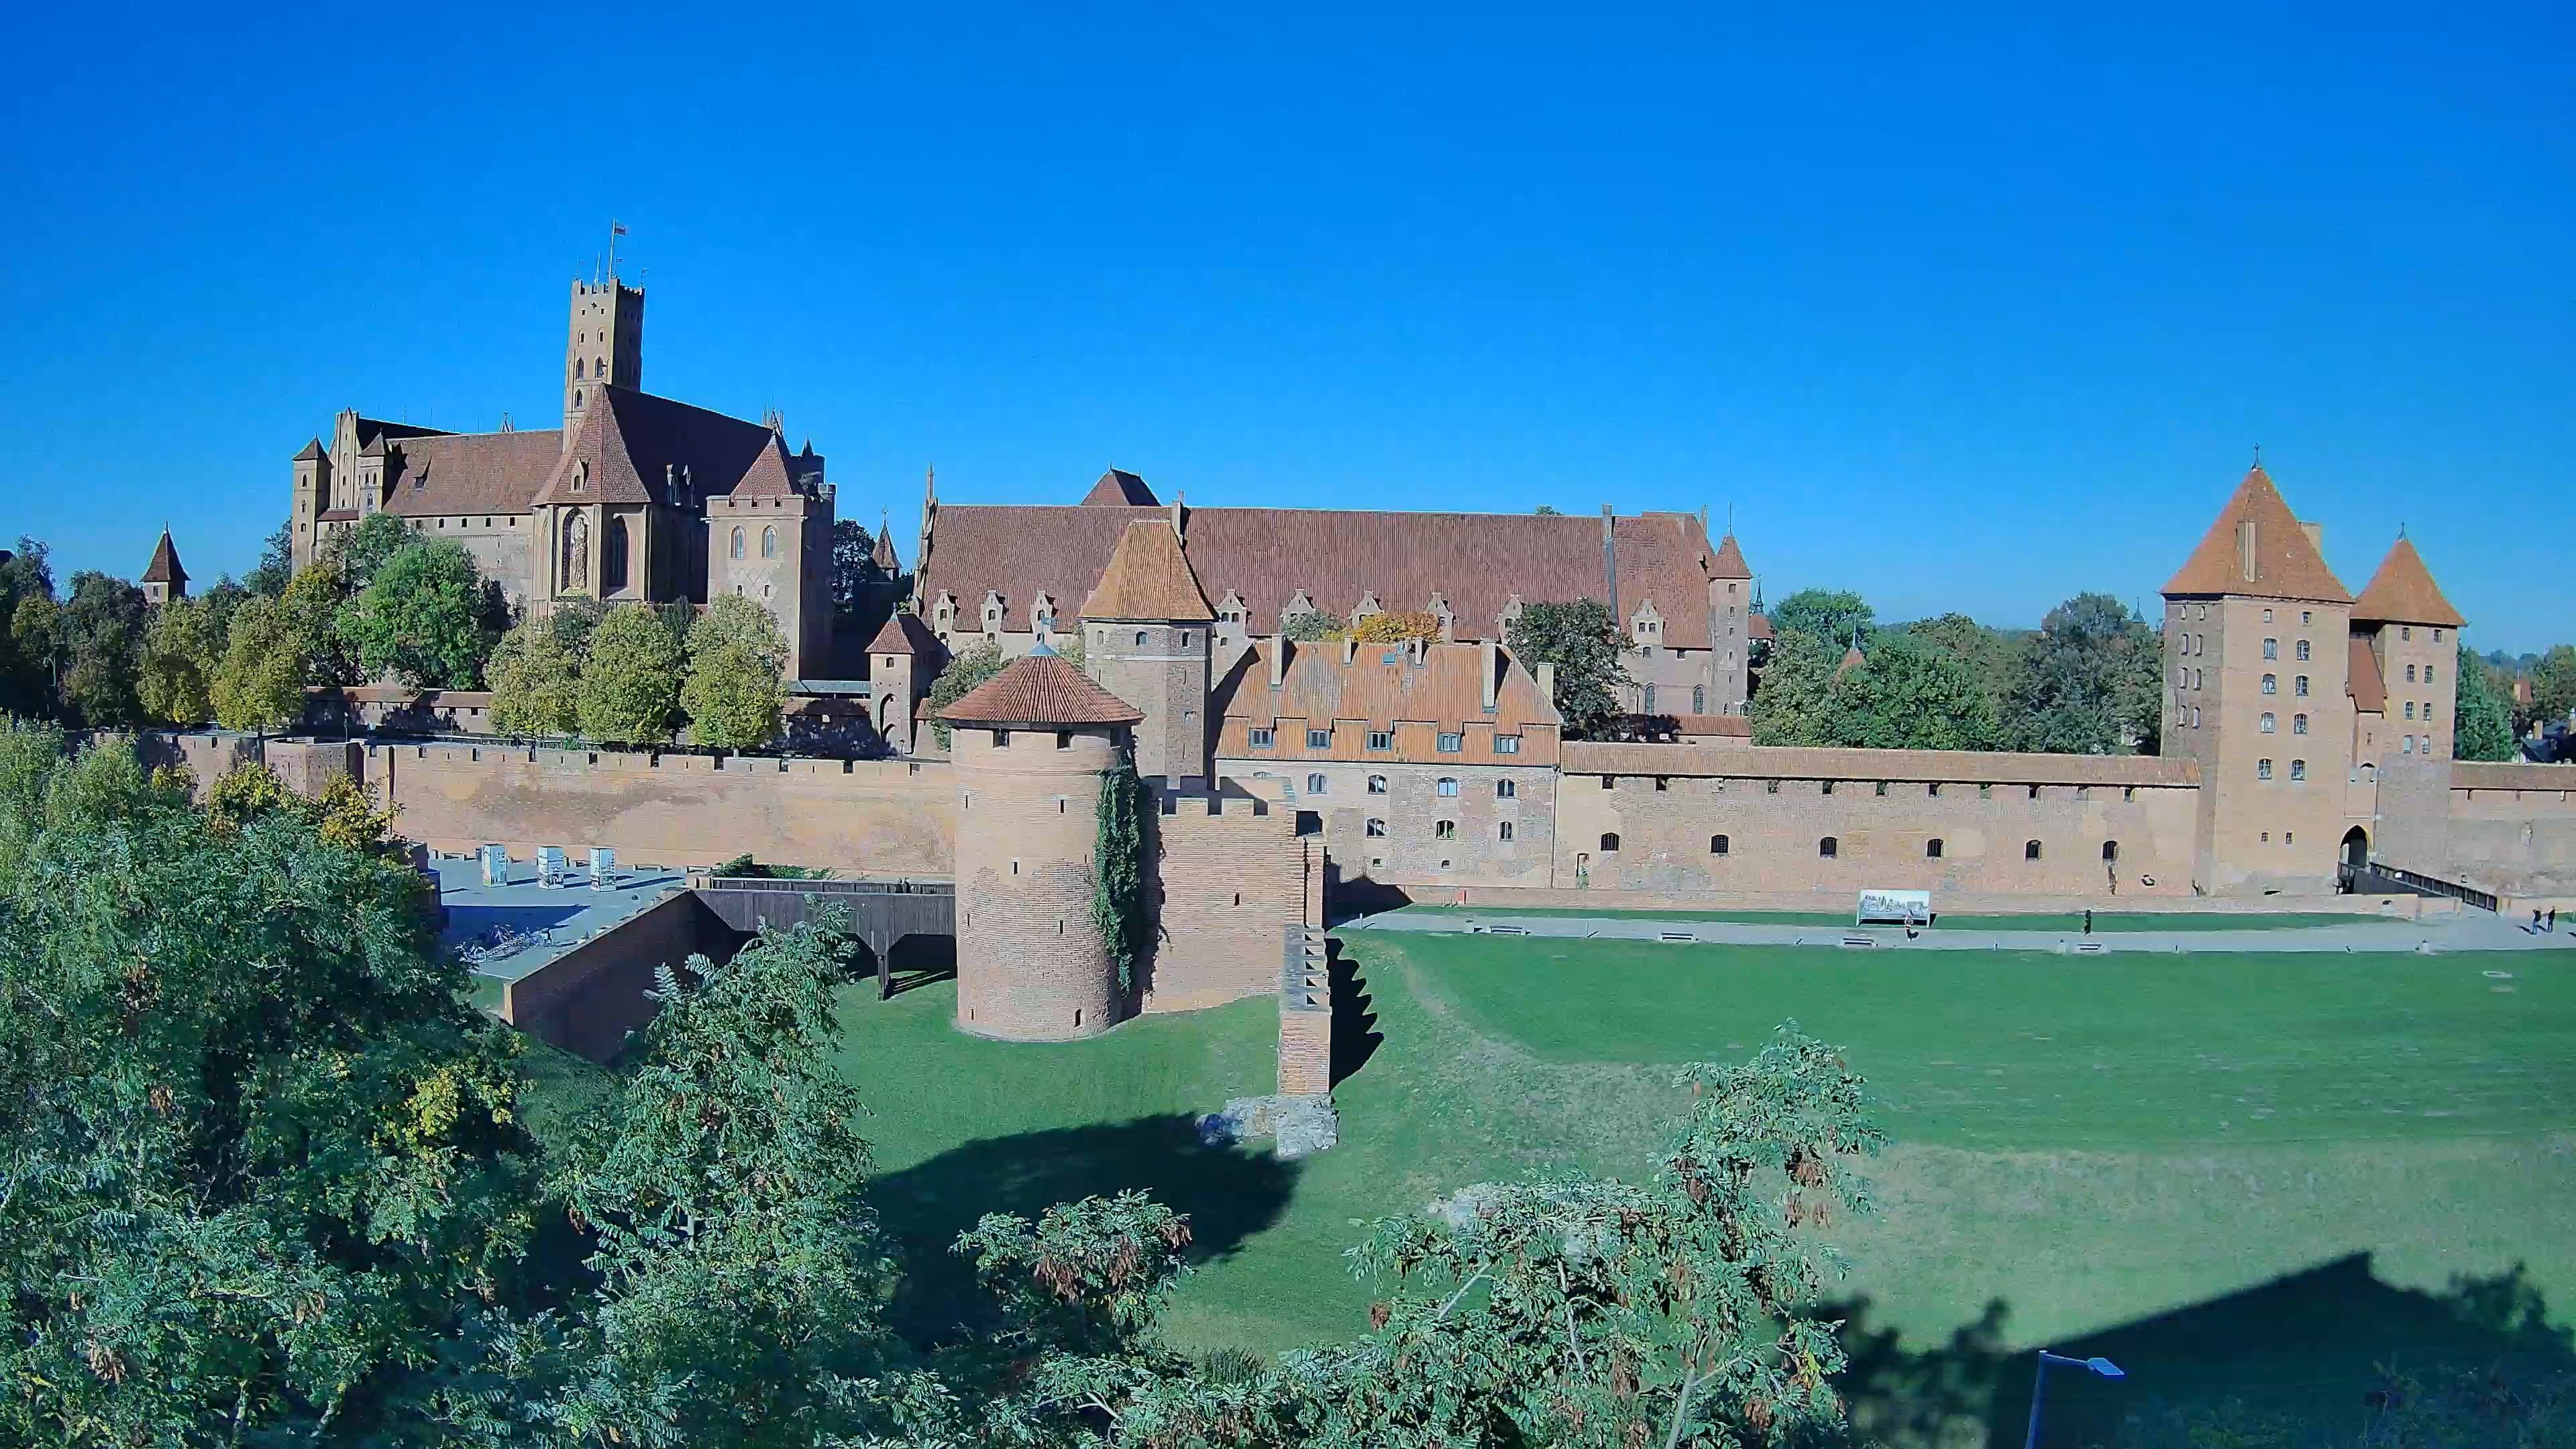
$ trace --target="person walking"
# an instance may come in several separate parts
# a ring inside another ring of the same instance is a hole
[[[2093,933],[2094,921],[2094,912],[2092,908],[2086,908],[2083,917],[2083,934],[2088,937]]]

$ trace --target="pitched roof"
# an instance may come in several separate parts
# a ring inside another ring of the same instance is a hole
[[[160,536],[147,568],[141,576],[140,582],[155,582],[175,585],[184,584],[188,576],[178,558],[169,530],[165,527]]]
[[[1166,520],[1131,520],[1123,531],[1098,582],[1081,611],[1080,618],[1095,619],[1213,622],[1215,616],[1174,532]]]
[[[1758,612],[1748,616],[1747,639],[1768,641],[1775,638],[1774,628],[1767,614]]]
[[[1084,506],[1159,506],[1159,500],[1140,476],[1126,471],[1112,468],[1104,473],[1082,500]]]
[[[1495,651],[1500,672],[1493,712],[1483,707],[1482,644],[1430,642],[1417,663],[1407,645],[1360,644],[1345,665],[1341,643],[1289,643],[1279,688],[1269,686],[1269,655],[1278,640],[1256,640],[1219,684],[1210,708],[1220,716],[1265,724],[1280,717],[1313,721],[1364,720],[1377,725],[1417,722],[1454,726],[1469,721],[1488,721],[1505,734],[1524,724],[1561,724],[1562,716],[1508,652]]]
[[[1600,519],[1583,516],[1206,507],[1188,511],[1185,554],[1206,595],[1221,598],[1230,590],[1244,603],[1249,633],[1273,632],[1285,605],[1301,592],[1319,612],[1345,616],[1369,593],[1388,610],[1427,610],[1435,593],[1450,605],[1460,638],[1494,637],[1509,603],[1607,599]],[[971,610],[991,591],[1004,601],[1003,628],[1025,632],[1038,593],[1057,601],[1083,597],[1103,572],[1128,523],[1146,518],[1168,526],[1168,512],[1109,506],[1007,506],[940,504],[934,514],[924,555],[915,561],[924,600],[946,592]],[[1711,550],[1694,514],[1652,513],[1618,518],[1614,525],[1621,616],[1650,600],[1666,620],[1665,637],[1679,642],[1708,639],[1707,569]]]
[[[570,484],[575,466],[587,462],[591,471],[579,501],[637,503],[657,502],[670,467],[687,467],[694,498],[726,496],[747,485],[753,496],[777,496],[793,489],[783,443],[771,427],[612,384],[598,389],[599,402],[586,411],[573,441],[530,497],[530,505],[571,501]]]
[[[319,459],[325,456],[324,450],[317,437],[310,440],[294,457],[291,461],[301,462]]]
[[[2347,691],[2358,711],[2384,713],[2386,698],[2384,678],[2378,658],[2365,637],[2348,636]]]
[[[453,434],[405,438],[395,445],[389,461],[384,509],[402,517],[524,512],[561,457],[560,434],[556,429],[472,434]]]
[[[1752,575],[1740,549],[1735,535],[1729,532],[1721,540],[1708,568],[1708,576],[1716,578],[1749,580]]]
[[[881,519],[881,527],[877,532],[871,551],[871,562],[890,577],[901,574],[899,558],[891,541],[890,524]]]
[[[1015,725],[1101,725],[1134,724],[1144,719],[1143,713],[1095,683],[1061,657],[1050,651],[1025,655],[939,712],[939,717],[952,724]]]
[[[2410,540],[2400,535],[2356,601],[2351,618],[2357,621],[2402,622],[2458,627],[2466,622],[2441,592]]]
[[[866,652],[873,654],[909,654],[917,657],[938,654],[942,648],[935,636],[917,615],[900,610],[889,617],[867,646]]]
[[[1748,738],[1751,734],[1749,717],[1741,714],[1685,714],[1673,716],[1677,734],[1686,737]]]
[[[2164,595],[2226,595],[2346,604],[2352,599],[2330,570],[2268,476],[2259,466],[2251,469],[2180,570],[2163,586]]]
[[[1928,750],[1751,746],[1718,750],[1678,744],[1569,741],[1563,748],[1563,769],[1569,774],[1704,777],[1966,782],[2087,785],[2188,786],[2201,782],[2200,762],[2184,758]]]

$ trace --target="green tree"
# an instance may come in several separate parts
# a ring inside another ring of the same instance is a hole
[[[2533,693],[2532,718],[2540,722],[2566,721],[2576,706],[2576,647],[2560,643],[2542,654],[2529,670]]]
[[[62,665],[62,608],[49,592],[20,597],[10,616],[9,640],[21,676],[16,692],[26,713],[51,715],[60,712],[59,675]]]
[[[1622,662],[1626,641],[1608,606],[1589,598],[1563,602],[1527,604],[1506,630],[1507,647],[1518,662],[1533,673],[1541,662],[1555,665],[1555,702],[1569,738],[1598,738],[1608,732],[1620,716],[1617,690],[1629,682]]]
[[[1549,504],[1539,504],[1534,510],[1534,516],[1552,517],[1564,516],[1559,510]]]
[[[2454,676],[2455,698],[2451,715],[2455,723],[2454,758],[2475,761],[2509,761],[2519,757],[2511,711],[2506,701],[2495,693],[2487,668],[2464,643],[2459,649]]]
[[[503,635],[486,666],[492,696],[490,726],[501,735],[516,737],[568,735],[580,730],[578,665],[575,654],[546,622],[524,621]]]
[[[620,745],[662,744],[670,741],[678,714],[682,651],[661,618],[648,607],[630,605],[611,609],[591,635],[579,682],[579,715],[582,733],[593,740]]]
[[[254,596],[235,610],[228,630],[225,651],[211,684],[215,718],[224,728],[262,734],[286,728],[302,717],[308,665],[300,640],[291,628],[287,603]]]
[[[695,742],[720,748],[752,750],[779,737],[785,696],[783,672],[788,647],[775,618],[765,606],[741,594],[718,595],[693,625],[687,641],[687,670],[680,696]]]
[[[323,552],[337,568],[351,597],[362,592],[371,584],[381,567],[406,547],[423,539],[420,529],[394,514],[381,512],[370,514],[346,531],[335,536]]]
[[[832,528],[833,605],[837,611],[850,612],[862,607],[872,589],[889,581],[873,559],[874,539],[865,527],[853,519],[836,519]]]
[[[305,681],[320,685],[350,685],[362,679],[356,659],[339,628],[340,614],[353,596],[349,578],[335,557],[324,557],[297,574],[277,603],[277,618],[283,633],[283,646],[295,652]]]
[[[2019,667],[2005,694],[2003,725],[2009,746],[2017,749],[2048,752],[2105,754],[2154,742],[2161,716],[2162,664],[2160,636],[2112,595],[2083,593],[2050,610],[2039,632],[2020,650]]]
[[[290,522],[283,522],[265,539],[259,563],[241,580],[241,586],[250,592],[272,599],[282,597],[292,577],[292,539]]]
[[[1892,749],[1987,750],[1995,748],[2000,734],[1993,704],[1969,663],[1946,649],[1891,630],[1876,636],[1863,664],[1841,674],[1830,686],[1828,716],[1834,743],[1849,747]]]
[[[1842,727],[1835,715],[1835,676],[1843,650],[1818,635],[1792,630],[1775,634],[1765,667],[1747,708],[1752,738],[1758,745],[1819,747],[1843,744]]]
[[[378,679],[390,674],[414,688],[467,689],[481,685],[484,666],[499,634],[479,568],[463,546],[448,540],[414,541],[397,549],[376,567],[369,582],[338,614],[338,628],[356,660],[363,679]]]
[[[1364,617],[1348,634],[1363,644],[1400,643],[1414,641],[1438,641],[1441,629],[1437,615],[1422,611],[1385,611]]]
[[[1838,651],[1851,645],[1857,636],[1866,636],[1873,626],[1874,612],[1858,593],[1809,588],[1795,592],[1770,609],[1768,616],[1776,633],[1800,632],[1831,643]]]
[[[150,785],[124,741],[53,759],[37,789],[0,796],[0,838],[25,842],[0,860],[0,1226],[2,1442],[87,1445],[369,1441],[408,1424],[406,1383],[434,1368],[469,1316],[460,1305],[513,1298],[537,1205],[534,1147],[517,1120],[517,1038],[466,1003],[462,970],[430,937],[418,876],[402,863],[327,842],[298,810],[273,809],[220,832],[179,793]]]
[[[1283,614],[1279,621],[1279,630],[1289,641],[1301,643],[1317,642],[1332,636],[1342,625],[1332,616],[1309,609]]]
[[[145,714],[154,722],[183,726],[201,724],[214,716],[213,682],[227,645],[217,623],[217,606],[213,600],[171,599],[155,610],[147,629],[138,679],[138,692]]]
[[[141,657],[151,606],[138,586],[98,571],[83,571],[72,576],[70,595],[61,608],[58,625],[64,668],[60,689],[61,701],[85,726],[114,728],[139,724],[145,716],[138,689]]]
[[[1007,662],[994,642],[986,639],[951,657],[932,683],[927,699],[934,737],[939,747],[946,750],[950,742],[950,728],[939,715],[946,707],[1001,672]]]
[[[47,545],[22,535],[7,558],[0,561],[0,710],[31,715],[49,712],[54,708],[53,690],[55,633],[53,627],[54,586]],[[25,611],[23,628],[19,627],[22,607]]]

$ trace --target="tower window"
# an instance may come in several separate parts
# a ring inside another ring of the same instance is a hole
[[[2295,759],[2291,762],[2290,779],[2294,782],[2304,781],[2307,776],[2307,762],[2303,759]]]
[[[745,533],[741,527],[735,526],[730,533],[728,552],[730,558],[739,560],[745,557]]]
[[[2118,844],[2116,840],[2106,840],[2102,846],[2101,857],[2106,863],[2118,861]]]
[[[1501,799],[1517,799],[1517,782],[1511,779],[1506,778],[1496,781],[1496,798]]]
[[[765,559],[774,559],[777,555],[777,535],[774,527],[763,527],[761,538],[761,556]]]
[[[1448,820],[1440,820],[1435,822],[1435,839],[1444,840],[1450,840],[1456,838],[1456,822]]]
[[[1458,782],[1455,778],[1443,777],[1436,781],[1435,790],[1436,795],[1442,797],[1456,797],[1458,793]]]
[[[2042,859],[2043,853],[2042,843],[2036,839],[2026,840],[2024,857],[2026,861],[2037,861]]]
[[[2411,721],[2415,716],[2415,704],[2410,700],[2403,705],[2403,717]]]
[[[1617,853],[1620,848],[1620,835],[1615,832],[1605,832],[1599,838],[1599,850],[1604,853]]]
[[[1711,835],[1709,848],[1710,854],[1714,856],[1725,856],[1730,853],[1731,843],[1729,836],[1722,834]]]
[[[1515,836],[1515,823],[1507,820],[1498,823],[1498,840],[1505,842],[1511,842]]]
[[[2306,735],[2309,731],[2309,718],[2305,713],[2294,714],[2292,729],[2293,735]]]
[[[2278,660],[2278,640],[2274,638],[2264,638],[2263,643],[2263,658],[2267,660]]]
[[[1137,630],[1134,634],[1134,644],[1139,647],[1146,645],[1147,641],[1147,631]]]
[[[2260,718],[2260,731],[2264,733],[2275,733],[2276,725],[2275,714],[2266,711]]]
[[[1818,843],[1818,854],[1820,858],[1838,858],[1839,845],[1838,838],[1831,836],[1821,837]]]
[[[2260,692],[2265,695],[2275,695],[2278,691],[2277,676],[2267,673],[2261,676],[2260,687]]]
[[[1944,841],[1939,838],[1931,838],[1926,840],[1925,849],[1925,855],[1927,859],[1939,859],[1943,857],[1944,851]]]
[[[2405,666],[2405,678],[2408,683],[2416,682],[2416,666],[2411,663]]]
[[[1367,838],[1383,838],[1388,834],[1385,820],[1374,818],[1370,818],[1365,822],[1364,833]]]
[[[2295,658],[2302,662],[2311,660],[2311,640],[2301,639],[2295,643]]]
[[[1384,795],[1389,792],[1387,776],[1373,774],[1366,777],[1366,793],[1373,795]]]
[[[1328,777],[1321,773],[1310,773],[1306,779],[1306,789],[1309,794],[1319,795],[1328,792]]]
[[[2294,687],[2294,697],[2308,697],[2310,690],[2310,677],[2305,675],[2296,676]]]
[[[2270,780],[2273,776],[2273,761],[2269,758],[2262,758],[2257,761],[2257,774],[2258,780]]]

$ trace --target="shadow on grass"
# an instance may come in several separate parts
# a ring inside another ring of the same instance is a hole
[[[2068,1369],[2050,1372],[2041,1444],[2056,1449],[2116,1444],[2200,1443],[2229,1423],[2284,1417],[2298,1426],[2289,1443],[2350,1444],[2359,1439],[2366,1413],[2386,1402],[2391,1373],[2430,1374],[2442,1369],[2491,1371],[2499,1382],[2524,1383],[2576,1373],[2576,1340],[2549,1322],[2543,1297],[2520,1267],[2485,1278],[2461,1278],[2441,1293],[2399,1287],[2377,1278],[2369,1253],[2357,1253],[2226,1296],[2045,1345],[2061,1355],[2110,1358],[2126,1375],[2115,1381]],[[1822,1316],[1843,1319],[1850,1366],[1839,1379],[1859,1438],[1899,1449],[2006,1449],[2025,1435],[2036,1345],[2011,1346],[2006,1339],[2008,1306],[1998,1299],[1939,1346],[1909,1351],[1892,1330],[1871,1326],[1869,1300],[1857,1299],[1828,1308]]]
[[[920,1344],[947,1338],[961,1325],[985,1325],[989,1306],[975,1288],[970,1266],[948,1250],[956,1237],[985,1213],[1010,1212],[1033,1218],[1052,1205],[1136,1188],[1191,1218],[1194,1263],[1222,1258],[1280,1218],[1293,1192],[1299,1165],[1276,1160],[1267,1150],[1204,1146],[1189,1114],[1167,1113],[1116,1123],[1039,1131],[971,1142],[914,1166],[876,1179],[871,1191],[884,1222],[897,1243],[905,1274],[890,1315],[896,1329]]]
[[[1382,1044],[1384,1035],[1374,1029],[1377,1022],[1365,981],[1357,975],[1354,962],[1343,954],[1339,939],[1328,939],[1328,965],[1331,994],[1330,1082],[1336,1087],[1360,1070]]]

